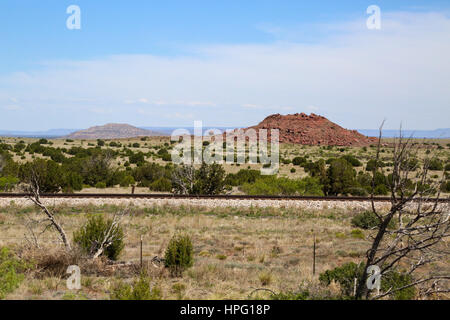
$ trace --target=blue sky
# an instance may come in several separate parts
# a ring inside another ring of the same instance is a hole
[[[450,18],[449,1],[141,1],[59,0],[21,1],[1,0],[0,9],[0,130],[43,130],[53,128],[80,128],[112,122],[125,122],[139,126],[188,126],[198,119],[210,126],[242,126],[255,124],[271,113],[316,112],[348,128],[375,128],[386,117],[390,128],[397,128],[401,121],[409,129],[430,129],[449,126],[450,107]],[[66,25],[66,8],[73,3],[81,7],[81,30],[67,30]],[[368,30],[366,26],[366,8],[373,3],[381,8],[381,30]]]

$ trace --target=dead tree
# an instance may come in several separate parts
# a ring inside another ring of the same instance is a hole
[[[104,233],[102,239],[99,241],[95,241],[92,245],[91,251],[92,259],[95,259],[102,255],[105,250],[119,237],[119,226],[123,217],[129,213],[129,210],[125,209],[127,210],[122,210],[115,213],[111,222],[108,228]]]
[[[29,195],[26,197],[30,200],[38,207],[39,207],[46,216],[46,218],[39,222],[48,222],[50,226],[51,226],[58,232],[59,236],[67,251],[71,250],[70,242],[69,242],[65,231],[61,224],[57,220],[54,214],[41,202],[40,193],[39,180],[36,172],[33,170],[31,174],[30,181],[28,188]]]
[[[439,201],[441,197],[440,188],[442,181],[436,182],[429,178],[429,167],[433,154],[431,150],[421,164],[417,159],[418,151],[425,146],[414,142],[409,138],[404,138],[400,129],[400,137],[394,140],[392,157],[393,169],[391,174],[386,182],[390,189],[390,207],[386,214],[376,208],[374,200],[375,173],[379,171],[382,128],[381,126],[375,160],[376,162],[373,172],[372,191],[371,196],[372,200],[371,207],[379,222],[372,236],[372,244],[368,251],[364,273],[358,283],[355,299],[367,298],[378,299],[409,287],[420,286],[423,294],[428,295],[436,293],[449,292],[448,282],[450,274],[430,274],[419,276],[419,270],[434,261],[448,259],[449,252],[445,250],[447,240],[450,235],[449,210],[448,204]],[[370,265],[376,265],[380,268],[382,277],[395,269],[400,267],[413,277],[413,282],[400,288],[390,288],[385,292],[371,297],[366,282],[368,277],[367,270]],[[392,230],[387,227],[393,220],[397,222],[397,226]]]
[[[24,225],[28,232],[24,234],[25,239],[29,246],[30,247],[34,247],[39,249],[41,248],[40,243],[40,238],[48,229],[52,227],[53,226],[49,223],[45,223],[49,220],[47,218],[41,219],[35,219],[28,217],[27,216],[27,220],[24,224]],[[34,229],[39,229],[45,222],[44,228],[43,226],[42,231],[38,232]]]
[[[194,188],[196,171],[194,165],[190,164],[190,165],[183,164],[174,170],[172,177],[172,182],[174,189],[174,193],[178,194],[187,195],[192,194]]]

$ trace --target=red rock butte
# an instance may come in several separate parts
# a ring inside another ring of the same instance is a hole
[[[354,130],[349,130],[345,129],[322,116],[312,113],[308,115],[304,113],[297,113],[288,115],[274,114],[267,117],[257,125],[246,129],[268,129],[269,134],[271,129],[278,129],[279,133],[280,143],[289,143],[307,145],[356,146],[364,146],[372,144],[376,142],[378,138],[367,137]]]

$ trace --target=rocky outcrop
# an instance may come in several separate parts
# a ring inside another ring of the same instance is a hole
[[[372,137],[367,137],[354,130],[349,130],[345,129],[322,116],[313,113],[309,115],[301,113],[287,115],[275,114],[269,116],[257,125],[249,128],[256,129],[268,129],[268,133],[272,129],[279,129],[280,143],[289,143],[307,145],[321,145],[344,146],[363,146],[375,143],[377,139]]]

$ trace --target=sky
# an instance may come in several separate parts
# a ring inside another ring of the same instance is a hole
[[[320,114],[346,128],[359,129],[375,129],[386,118],[386,129],[397,129],[401,123],[404,129],[427,130],[450,127],[450,1],[390,1],[309,1],[291,0],[202,1],[96,0],[1,0],[0,8],[0,130],[17,130],[34,131],[61,128],[82,128],[109,123],[127,123],[137,126],[192,126],[195,120],[202,120],[205,126],[253,126],[272,113],[290,114],[300,112]],[[380,29],[369,29],[366,22],[371,16],[366,10],[371,4],[380,7]],[[66,8],[76,4],[80,9],[80,29],[69,29],[66,22],[71,17]]]

